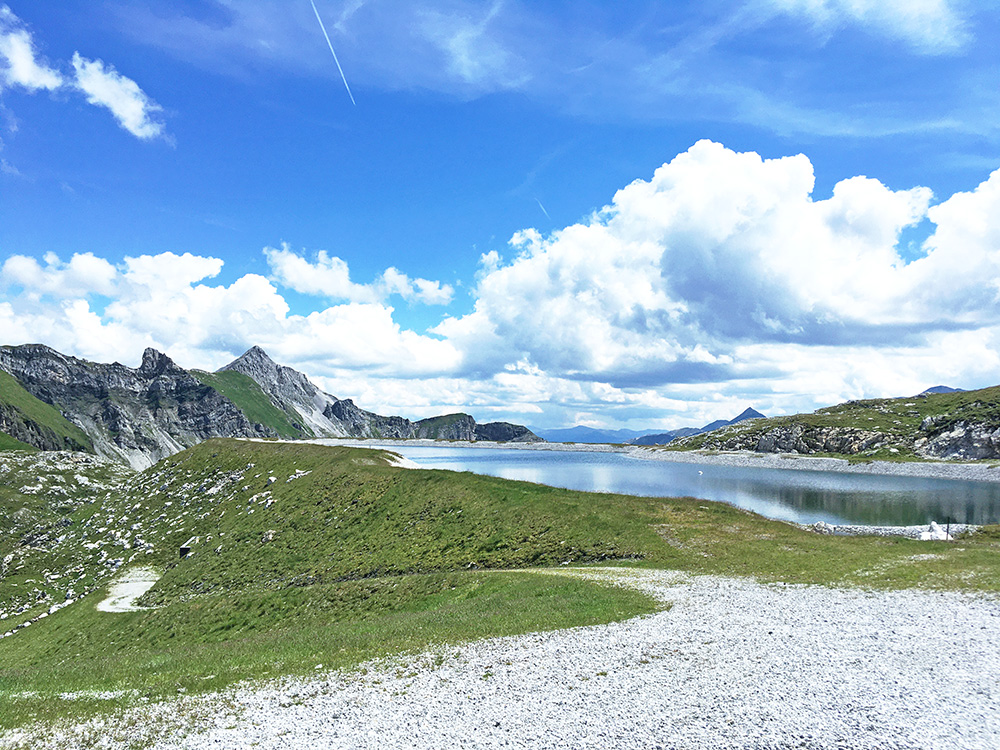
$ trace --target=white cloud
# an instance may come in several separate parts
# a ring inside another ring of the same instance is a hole
[[[118,73],[113,66],[100,60],[88,60],[76,52],[72,58],[73,78],[68,82],[57,69],[51,67],[39,56],[32,36],[18,17],[5,5],[0,5],[0,92],[5,87],[20,87],[32,92],[43,90],[53,91],[69,86],[83,93],[90,104],[107,108],[122,127],[140,139],[151,139],[164,135],[164,125],[156,117],[163,109],[146,95],[135,81]],[[12,168],[3,161],[4,171],[9,173]]]
[[[126,257],[124,263],[125,269],[124,276],[131,283],[148,287],[153,290],[162,289],[169,291],[184,287],[207,278],[213,278],[219,274],[224,264],[222,260],[215,257],[197,256],[187,252],[182,255],[167,252],[154,256],[145,255],[136,257]]]
[[[904,41],[921,51],[931,53],[951,52],[963,46],[969,39],[968,25],[956,4],[950,0],[765,0],[765,4],[784,12],[805,16],[822,29],[853,23]]]
[[[217,368],[254,344],[323,381],[329,391],[373,410],[415,417],[456,410],[548,426],[572,423],[669,429],[733,416],[751,405],[769,414],[806,410],[851,398],[911,394],[938,383],[969,388],[995,384],[1000,358],[1000,169],[972,191],[955,194],[934,206],[928,189],[893,190],[866,176],[840,181],[827,198],[815,197],[812,165],[804,155],[769,160],[703,140],[656,170],[651,178],[628,184],[588,220],[545,235],[529,228],[513,235],[507,260],[494,250],[482,255],[471,314],[445,318],[428,336],[407,329],[385,298],[444,303],[452,289],[389,268],[368,285],[352,282],[346,261],[322,253],[310,262],[285,247],[266,249],[275,279],[253,274],[219,282],[223,260],[189,253],[130,256],[117,266],[87,253],[70,258],[11,256],[0,267],[0,326],[9,344],[40,340],[70,353],[135,362],[147,344],[164,349],[185,366]],[[896,247],[903,229],[926,219],[936,226],[916,260],[905,261]],[[279,285],[324,299],[308,314],[293,314]],[[102,309],[94,295],[112,299]]]
[[[76,87],[86,95],[89,103],[107,108],[122,127],[140,139],[148,140],[164,134],[164,124],[155,118],[163,109],[146,95],[135,81],[117,72],[113,66],[100,60],[88,60],[76,52],[72,59]]]
[[[371,302],[376,300],[378,295],[370,286],[355,283],[350,280],[348,264],[339,257],[331,256],[325,251],[318,251],[315,262],[311,263],[294,252],[286,242],[279,248],[266,247],[264,252],[275,280],[283,285],[300,293],[323,297],[328,299],[345,300],[356,302]]]
[[[405,301],[433,305],[445,305],[451,301],[455,290],[449,285],[421,278],[413,279],[394,267],[389,268],[372,284],[359,284],[351,281],[348,264],[342,259],[322,251],[317,252],[315,262],[311,262],[294,252],[286,242],[280,248],[266,247],[264,251],[275,281],[297,292],[333,300],[343,300],[360,303],[371,303],[383,301],[391,295],[400,295]]]
[[[30,91],[59,89],[63,84],[62,77],[58,72],[40,61],[31,36],[27,30],[18,27],[21,23],[6,6],[0,6],[0,82],[8,86],[20,86]]]
[[[490,33],[490,27],[503,9],[503,2],[495,1],[480,20],[472,20],[473,11],[467,7],[460,7],[449,12],[426,8],[422,13],[422,22],[418,27],[425,38],[435,46],[444,55],[447,68],[455,80],[476,88],[508,88],[518,86],[524,83],[526,75],[516,72],[524,63],[505,46],[498,36]]]
[[[461,357],[450,343],[402,329],[393,318],[393,309],[378,302],[334,305],[307,315],[294,315],[276,287],[265,277],[249,273],[228,284],[212,282],[224,266],[222,260],[190,253],[130,256],[117,266],[90,254],[76,255],[66,263],[50,253],[43,264],[28,256],[14,255],[0,267],[0,288],[7,290],[6,301],[0,305],[0,330],[4,330],[4,343],[42,342],[68,353],[100,359],[135,362],[145,346],[156,346],[187,366],[216,368],[251,346],[260,344],[279,361],[321,363],[317,369],[336,367],[406,378],[455,370]],[[87,300],[94,294],[112,298],[102,309]]]
[[[48,295],[60,298],[78,297],[93,294],[108,295],[113,292],[117,271],[111,263],[90,253],[76,254],[65,264],[52,252],[44,257],[44,266],[31,256],[13,255],[7,258],[0,267],[0,287],[20,286],[26,294],[33,296]]]
[[[384,290],[386,294],[397,294],[408,302],[414,302],[432,305],[446,305],[450,303],[454,294],[454,290],[450,285],[439,282],[420,278],[412,279],[394,267],[389,267],[382,275],[379,284]]]
[[[775,376],[782,368],[777,362],[764,367],[743,348],[748,341],[805,347],[859,347],[897,343],[918,348],[929,334],[970,325],[987,327],[1000,324],[1000,235],[1000,171],[971,195],[960,194],[929,210],[931,194],[925,187],[894,192],[874,179],[856,177],[839,182],[829,199],[813,200],[813,169],[805,155],[766,160],[753,153],[736,153],[705,140],[658,169],[650,181],[638,180],[616,193],[613,202],[588,220],[543,237],[533,230],[517,233],[510,242],[518,256],[504,265],[496,255],[484,256],[474,312],[460,318],[448,318],[433,330],[463,350],[467,373],[491,373],[523,360],[552,376],[637,387],[693,382],[725,382]],[[906,264],[895,246],[902,230],[928,216],[939,228],[927,244],[928,256]]]

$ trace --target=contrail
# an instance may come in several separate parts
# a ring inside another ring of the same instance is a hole
[[[356,102],[351,91],[345,75],[335,52],[331,41],[328,35],[320,15],[316,6],[314,0],[310,0],[313,9],[320,26],[334,59],[352,103],[356,107]]]
[[[548,219],[551,220],[551,218],[545,208],[541,203],[539,199],[535,198],[536,202],[539,206],[541,210]]]

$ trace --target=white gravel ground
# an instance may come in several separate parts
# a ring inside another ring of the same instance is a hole
[[[116,613],[136,611],[142,609],[135,604],[136,600],[148,591],[160,579],[160,574],[152,568],[144,567],[130,568],[117,580],[110,585],[107,598],[97,604],[96,609],[103,612]]]
[[[996,597],[914,591],[882,593],[800,586],[763,585],[747,580],[687,576],[668,571],[573,571],[577,575],[618,578],[674,605],[667,611],[617,624],[490,640],[369,666],[366,672],[337,673],[151,706],[128,719],[155,724],[187,714],[196,726],[172,732],[149,745],[158,748],[594,748],[951,748],[997,750],[1000,740],[1000,601]],[[64,741],[87,734],[101,746],[116,747],[120,733],[106,723],[96,732],[83,726],[63,735]]]

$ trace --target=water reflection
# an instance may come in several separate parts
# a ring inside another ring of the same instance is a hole
[[[825,522],[836,524],[917,525],[931,521],[980,524],[1000,522],[1000,483],[757,468],[748,468],[649,461],[618,454],[441,447],[392,446],[394,450],[424,467],[464,471],[581,490],[651,496],[688,496],[721,501],[771,517],[801,523]]]

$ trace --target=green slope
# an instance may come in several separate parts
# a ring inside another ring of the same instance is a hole
[[[418,436],[430,439],[439,439],[451,437],[452,428],[457,424],[471,419],[470,415],[463,413],[453,413],[424,419],[415,423]]]
[[[800,426],[806,430],[833,428],[880,434],[884,438],[882,448],[864,453],[860,458],[894,460],[915,458],[913,447],[917,439],[949,429],[959,422],[980,423],[992,429],[1000,428],[1000,385],[978,390],[903,398],[858,400],[820,409],[812,413],[752,420],[712,432],[678,439],[666,446],[666,450],[708,449],[712,450],[749,449],[765,434],[776,429]],[[926,430],[920,427],[928,417],[930,421]]]
[[[76,539],[78,518],[87,514],[134,472],[123,464],[83,453],[46,451],[42,452],[12,452],[0,456],[0,616],[0,632],[47,609],[54,603],[65,600],[68,589],[84,590],[76,582],[80,572],[87,571],[88,584],[98,575],[92,551],[84,547],[84,540]],[[60,544],[54,540],[65,535],[70,543]]]
[[[251,377],[235,371],[224,371],[212,373],[192,369],[190,374],[204,384],[214,388],[236,405],[247,417],[250,421],[267,426],[276,431],[281,437],[292,438],[312,437],[312,433],[303,427],[298,427],[291,416],[275,406],[269,397]]]
[[[59,521],[37,552],[25,552],[19,563],[17,592],[41,589],[64,596],[66,581],[94,592],[0,642],[0,727],[82,713],[150,697],[215,689],[240,679],[311,673],[316,665],[349,666],[376,655],[494,635],[611,621],[656,609],[655,603],[635,592],[513,570],[533,566],[610,562],[801,583],[895,587],[915,586],[1000,591],[1000,542],[989,533],[954,544],[893,539],[822,536],[720,504],[690,499],[646,498],[578,492],[463,473],[395,468],[381,451],[213,439],[130,476]],[[159,568],[163,577],[141,602],[156,609],[109,615],[94,610],[118,561],[121,569],[141,565]],[[112,701],[60,699],[65,691],[124,690]],[[191,554],[181,560],[178,549],[194,536]],[[0,609],[13,590],[0,588]]]
[[[0,407],[5,407],[24,420],[35,425],[38,433],[47,441],[51,443],[50,448],[93,451],[92,443],[83,431],[64,417],[57,408],[40,400],[31,394],[11,375],[4,370],[0,370]]]
[[[33,446],[22,442],[3,432],[0,432],[0,451],[23,450],[34,451],[39,450]]]

